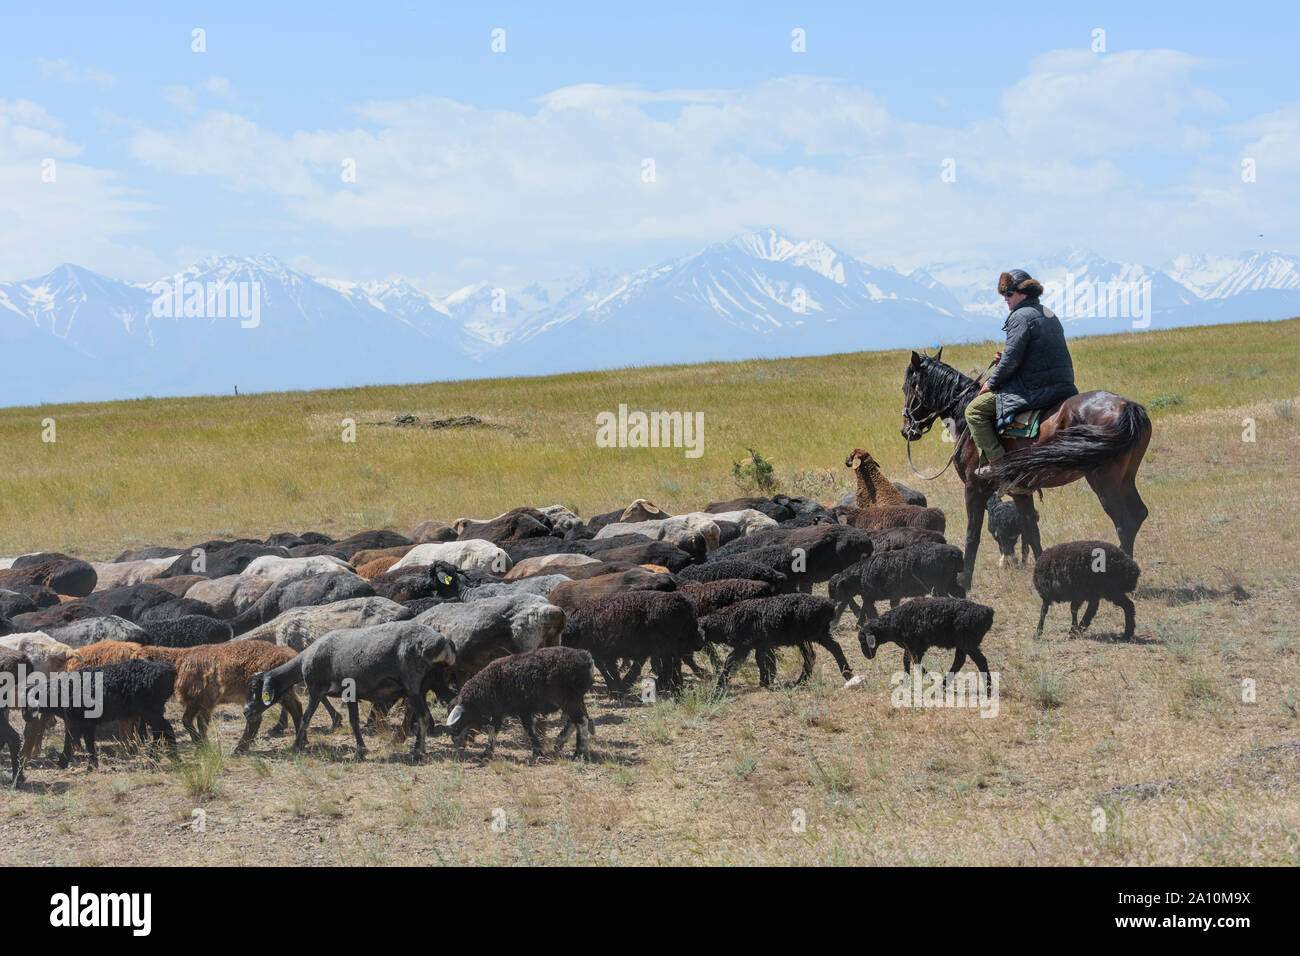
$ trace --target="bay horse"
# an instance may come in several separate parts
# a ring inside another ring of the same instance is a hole
[[[993,464],[994,480],[985,481],[975,478],[979,452],[969,434],[965,417],[966,404],[978,394],[979,382],[941,361],[942,346],[933,357],[913,352],[903,383],[904,404],[901,431],[908,443],[918,440],[940,419],[956,443],[951,461],[964,485],[967,524],[963,586],[969,591],[984,521],[986,501],[994,490],[1011,495],[1021,517],[1023,534],[1036,559],[1042,551],[1031,493],[1086,478],[1115,527],[1122,550],[1131,557],[1137,533],[1149,513],[1135,486],[1135,478],[1151,436],[1151,423],[1143,405],[1104,390],[1081,392],[1042,410],[1037,438],[1001,437],[1008,454]]]

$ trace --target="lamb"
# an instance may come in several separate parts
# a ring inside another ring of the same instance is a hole
[[[590,758],[589,737],[591,722],[586,710],[585,697],[594,683],[595,665],[589,651],[560,646],[539,648],[533,651],[497,659],[469,679],[453,701],[446,723],[456,746],[463,749],[469,731],[488,726],[488,738],[483,759],[491,759],[502,722],[508,715],[519,717],[535,754],[540,756],[544,748],[535,723],[535,716],[560,711],[566,718],[552,751],[558,756],[570,731],[576,728],[577,738],[574,758]]]
[[[237,615],[231,622],[236,636],[245,633],[254,627],[272,620],[281,613],[296,607],[322,605],[349,598],[373,596],[376,592],[372,585],[351,571],[337,570],[297,579],[283,579],[275,581],[257,600],[255,604]]]
[[[947,676],[961,669],[968,655],[984,676],[986,687],[991,687],[988,663],[980,649],[980,643],[991,627],[995,609],[965,599],[946,597],[919,597],[906,602],[877,618],[864,620],[859,627],[859,641],[863,653],[868,660],[873,659],[881,643],[892,642],[903,648],[903,669],[910,674],[914,663],[924,672],[922,660],[928,648],[955,649],[955,656]]]
[[[1001,568],[1008,557],[1014,559],[1014,551],[1018,538],[1021,543],[1020,565],[1026,562],[1030,548],[1027,538],[1023,536],[1023,525],[1020,513],[1014,502],[1001,500],[1001,496],[995,492],[990,496],[986,505],[989,532],[998,544],[1000,554],[998,564]],[[1038,518],[1037,510],[1032,510],[1033,521],[1037,522]]]
[[[875,601],[889,599],[891,608],[897,607],[902,598],[940,593],[963,599],[965,592],[957,580],[965,568],[962,550],[949,544],[917,544],[905,549],[882,552],[855,564],[831,578],[828,587],[828,596],[836,603],[836,619],[848,608],[852,608],[860,624],[864,613],[867,618],[877,618]],[[855,606],[854,598],[862,598],[862,607]]]
[[[831,654],[846,680],[852,677],[852,671],[839,644],[831,635],[831,626],[835,611],[833,603],[828,599],[812,595],[793,593],[742,601],[708,615],[699,622],[699,634],[705,642],[727,644],[734,649],[724,662],[716,684],[719,691],[725,689],[734,670],[754,651],[758,660],[760,672],[760,686],[769,687],[774,675],[773,649],[784,646],[798,646],[801,652],[803,667],[797,683],[803,684],[811,675],[816,654],[810,645],[819,644]]]
[[[907,504],[900,493],[881,473],[878,465],[866,450],[857,448],[846,457],[845,464],[854,471],[857,481],[855,504],[859,511],[852,526],[868,530],[905,526],[928,528],[942,533],[945,529],[946,520],[942,511],[934,508],[923,508]]]
[[[487,598],[469,603],[443,603],[423,612],[413,620],[433,628],[448,638],[454,653],[454,663],[433,673],[429,686],[443,702],[451,700],[451,686],[459,687],[491,661],[499,657],[559,644],[566,618],[564,610],[536,595],[522,594]]]
[[[646,660],[650,660],[661,688],[671,694],[681,686],[681,664],[703,646],[698,635],[698,621],[692,603],[685,596],[671,592],[633,591],[604,596],[585,603],[567,618],[561,642],[565,646],[589,650],[610,694],[617,694],[626,689],[628,676],[638,673]],[[633,664],[627,675],[619,675],[619,658],[631,659]]]
[[[175,693],[183,708],[182,724],[196,743],[206,736],[211,714],[220,703],[244,703],[249,684],[255,674],[275,669],[297,655],[293,649],[258,641],[235,641],[230,643],[204,645],[177,652],[174,661],[178,671]],[[291,689],[278,699],[284,710],[293,720],[295,732],[300,728],[303,715],[302,705],[295,692]],[[246,716],[245,729],[234,750],[235,754],[245,752],[258,732],[262,717],[260,712]],[[157,649],[143,648],[145,654],[156,653]],[[338,713],[332,713],[337,727]]]
[[[62,707],[39,699],[33,704],[30,684],[28,702],[23,714],[31,721],[49,715],[63,718],[66,727],[65,746],[58,763],[60,768],[66,768],[74,752],[74,743],[78,738],[83,741],[91,770],[98,766],[95,739],[98,726],[102,723],[141,720],[154,732],[156,742],[163,737],[174,757],[176,750],[176,739],[171,726],[164,716],[166,701],[172,694],[177,676],[176,668],[171,663],[132,659],[115,663],[80,669],[65,679],[84,681],[83,688],[101,687],[102,693],[84,693],[79,701]]]
[[[1103,598],[1122,609],[1125,621],[1123,639],[1132,639],[1135,629],[1135,607],[1128,594],[1135,590],[1141,570],[1136,562],[1115,545],[1095,540],[1085,540],[1064,543],[1044,550],[1037,559],[1033,575],[1034,586],[1043,601],[1035,637],[1041,636],[1047,611],[1052,603],[1070,601],[1073,628],[1087,630]],[[1078,608],[1086,602],[1087,606],[1082,623],[1077,620]]]
[[[325,697],[342,695],[346,686],[354,697],[346,700],[350,724],[357,744],[356,759],[363,760],[366,750],[360,727],[358,701],[363,700],[388,704],[398,695],[403,695],[416,725],[416,740],[409,757],[415,763],[424,752],[430,717],[425,699],[425,685],[431,669],[440,664],[451,666],[456,661],[455,649],[446,637],[434,629],[411,621],[397,621],[370,627],[333,630],[290,661],[252,677],[245,706],[246,718],[267,709],[293,685],[284,686],[285,671],[299,673],[308,693],[308,703],[295,736],[294,749],[300,751],[306,746],[308,725],[317,707]]]
[[[177,648],[186,648],[226,642],[233,638],[232,623],[198,615],[188,615],[173,619],[151,621],[143,625],[145,635],[144,644]]]

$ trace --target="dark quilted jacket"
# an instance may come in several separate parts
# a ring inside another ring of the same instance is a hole
[[[1001,361],[988,378],[988,384],[996,394],[997,415],[999,420],[1026,408],[1043,408],[1079,392],[1074,384],[1073,366],[1061,322],[1051,310],[1041,305],[1038,297],[1026,300],[1008,316],[1003,328],[1007,336]]]

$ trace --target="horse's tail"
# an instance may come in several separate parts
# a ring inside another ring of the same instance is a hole
[[[1127,451],[1150,432],[1150,422],[1145,406],[1127,399],[1118,419],[1108,425],[1078,424],[1062,429],[1051,440],[1022,452],[1005,456],[991,466],[999,485],[1030,489],[1038,487],[1049,477],[1065,472],[1090,472]]]

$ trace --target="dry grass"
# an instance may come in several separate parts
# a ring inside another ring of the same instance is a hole
[[[418,768],[401,762],[407,746],[370,733],[372,760],[356,766],[347,727],[330,734],[318,719],[309,755],[292,756],[286,738],[259,737],[248,757],[200,755],[182,735],[183,769],[101,747],[101,771],[58,771],[47,751],[5,803],[7,859],[21,863],[697,863],[1300,864],[1300,647],[1295,467],[1300,447],[1294,399],[1300,392],[1297,321],[1082,340],[1073,346],[1082,387],[1102,385],[1143,400],[1182,395],[1151,410],[1157,431],[1139,483],[1153,515],[1137,541],[1142,573],[1135,640],[1120,642],[1121,613],[1105,604],[1088,635],[1068,638],[1068,609],[1053,608],[1043,640],[1031,639],[1038,607],[1026,569],[1000,569],[986,538],[972,597],[999,609],[985,652],[1001,676],[1000,713],[890,707],[889,676],[902,659],[892,647],[866,663],[847,625],[839,635],[865,686],[846,692],[823,654],[810,687],[759,691],[752,661],[720,702],[694,691],[678,702],[593,697],[595,763],[533,762],[513,723],[490,764],[452,751],[441,737]],[[894,477],[906,477],[896,428],[902,355],[887,353],[507,382],[0,411],[7,454],[0,503],[3,553],[54,547],[99,557],[128,546],[311,527],[337,533],[561,501],[589,513],[642,495],[677,511],[736,494],[729,465],[750,444],[775,460],[783,486],[820,481],[826,500],[847,483],[843,452],[858,443],[873,448]],[[632,407],[705,410],[707,453],[697,462],[671,450],[623,451],[594,447],[594,414],[623,402]],[[1040,506],[1045,543],[1090,536],[1113,540],[1113,529],[1084,485],[1052,491]],[[513,430],[433,433],[359,426],[356,446],[338,442],[337,418],[378,419],[406,409],[425,415],[476,414]],[[957,482],[948,477],[925,489],[960,538]],[[232,706],[213,721],[227,754],[243,725]],[[953,351],[961,366],[984,365],[986,347]],[[59,422],[56,446],[39,444],[40,418]],[[1258,441],[1242,442],[1242,419],[1255,419]],[[935,440],[921,455],[938,465],[944,448]],[[1255,701],[1243,702],[1243,680],[1254,680]],[[204,810],[205,831],[192,829],[193,810]],[[789,682],[797,662],[787,656],[780,673]]]

